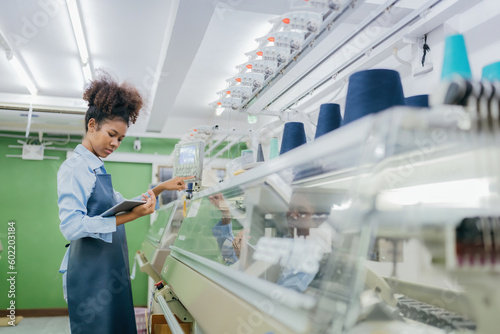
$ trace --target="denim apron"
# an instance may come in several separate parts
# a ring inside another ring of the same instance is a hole
[[[70,324],[72,334],[95,334],[99,333],[108,334],[137,334],[131,287],[127,244],[124,224],[118,226],[112,236],[112,244],[99,239],[87,237],[71,241],[67,273],[67,289]],[[96,174],[96,181],[95,188],[87,203],[87,215],[91,217],[99,215],[116,204],[110,174]]]

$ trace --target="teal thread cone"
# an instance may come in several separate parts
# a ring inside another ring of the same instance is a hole
[[[492,81],[500,81],[500,61],[485,66],[482,71],[482,79]]]
[[[441,81],[451,80],[454,76],[458,75],[466,79],[471,79],[472,76],[467,53],[465,42],[463,35],[458,34],[456,35],[452,35],[447,37],[445,41],[445,47],[443,60],[443,64],[441,76]]]
[[[269,159],[271,159],[275,158],[279,156],[279,147],[278,138],[276,138],[272,137],[270,143],[270,150]]]

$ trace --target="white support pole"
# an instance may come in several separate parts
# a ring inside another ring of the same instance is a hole
[[[245,136],[240,136],[238,137],[232,141],[222,149],[213,156],[206,162],[203,164],[207,167],[210,163],[212,161],[220,155],[227,151],[228,150],[237,143],[241,141]]]
[[[29,109],[27,125],[26,130],[25,137],[27,138],[29,136],[31,124],[32,118],[33,107],[33,103],[31,101],[30,105],[30,109]]]
[[[205,151],[204,155],[207,156],[217,147],[227,138],[230,136],[228,135],[226,135],[211,146],[210,147],[209,149]]]

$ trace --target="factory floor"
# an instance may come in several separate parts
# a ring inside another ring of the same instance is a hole
[[[0,327],[0,333],[17,334],[70,334],[69,324],[69,320],[68,316],[55,316],[53,317],[32,317],[28,318],[24,317],[16,326]]]

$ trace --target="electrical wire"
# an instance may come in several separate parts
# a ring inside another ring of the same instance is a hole
[[[50,141],[55,145],[67,145],[70,141],[70,136],[68,133],[67,138],[64,142],[59,142],[52,140]]]
[[[424,37],[423,51],[422,62],[421,61],[422,65],[423,68],[425,64],[425,60],[427,52],[430,52],[431,50],[428,44],[427,43],[427,34],[425,34]]]

